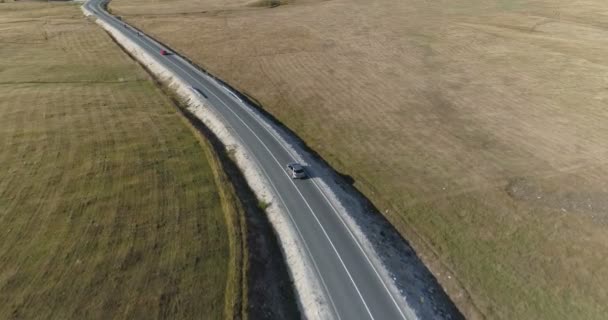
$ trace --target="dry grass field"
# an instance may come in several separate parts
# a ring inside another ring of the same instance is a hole
[[[237,318],[242,316],[246,290],[241,211],[208,143],[196,135],[162,91],[155,86],[144,71],[134,62],[95,24],[85,19],[76,4],[0,3],[0,319],[200,319],[202,314],[207,319]]]
[[[353,176],[356,185],[415,246],[462,311],[471,318],[508,319],[605,319],[608,309],[608,44],[608,3],[604,0],[466,0],[446,1],[408,0],[251,1],[247,0],[112,0],[111,9],[260,102],[263,107],[283,122],[340,172]]]

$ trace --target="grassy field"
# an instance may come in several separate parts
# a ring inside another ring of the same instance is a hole
[[[85,20],[77,4],[0,3],[0,319],[201,319],[239,318],[246,315],[246,275],[242,212],[210,147],[181,116],[168,98],[152,82],[144,71],[134,62],[95,23]]]
[[[111,9],[254,98],[338,170],[353,177],[356,185],[414,245],[463,312],[471,318],[510,319],[602,319],[608,314],[608,113],[608,6],[604,0],[468,0],[446,1],[406,0],[257,1],[241,0],[112,0]]]

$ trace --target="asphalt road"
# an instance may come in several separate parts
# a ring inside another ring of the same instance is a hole
[[[177,55],[160,55],[161,49],[169,50],[144,34],[140,35],[137,31],[111,15],[104,10],[104,3],[109,0],[91,0],[83,5],[99,18],[112,25],[150,54],[160,63],[175,73],[184,81],[204,95],[212,106],[221,116],[234,135],[240,139],[260,166],[279,198],[279,203],[290,216],[321,281],[326,294],[330,300],[330,307],[338,319],[348,320],[355,319],[406,319],[398,297],[393,296],[360,244],[322,191],[315,182],[315,178],[303,180],[293,180],[286,174],[285,165],[294,159],[283,146],[247,109],[242,102]]]

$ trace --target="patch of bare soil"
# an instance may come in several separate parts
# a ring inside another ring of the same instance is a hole
[[[246,5],[246,6],[255,7],[268,7],[272,8],[277,7],[281,5],[289,3],[287,2],[289,1],[275,0],[255,0],[250,2],[249,1]]]
[[[608,217],[608,194],[604,191],[599,190],[593,191],[581,185],[586,183],[579,178],[577,183],[575,177],[569,177],[568,182],[564,181],[557,183],[545,179],[525,178],[512,179],[507,185],[505,190],[514,200],[527,202],[534,206],[546,207],[557,213],[584,214],[589,215],[597,219],[602,219]]]

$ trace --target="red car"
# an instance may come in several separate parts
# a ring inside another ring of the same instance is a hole
[[[166,50],[162,49],[160,50],[160,54],[164,56],[169,54]]]

